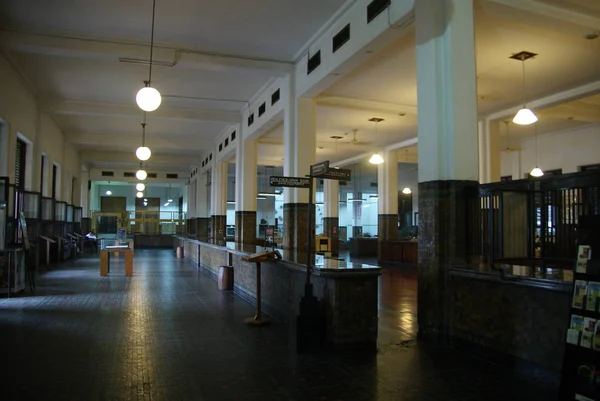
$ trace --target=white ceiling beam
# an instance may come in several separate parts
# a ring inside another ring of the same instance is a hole
[[[592,123],[600,123],[600,106],[586,104],[576,101],[571,103],[558,105],[548,109],[542,109],[537,112],[538,115],[545,115],[549,117],[559,118]]]
[[[113,104],[93,102],[52,99],[49,98],[41,98],[38,103],[41,111],[51,114],[70,115],[82,115],[125,116],[139,118],[142,113],[140,109],[134,104]],[[171,108],[164,105],[152,113],[152,118],[182,120],[206,121],[232,123],[239,123],[242,113],[216,110]]]
[[[0,41],[9,49],[20,52],[52,56],[100,60],[111,60],[118,62],[121,58],[145,62],[149,62],[149,42],[135,41],[127,39],[59,35],[48,32],[32,32],[12,30],[0,31]],[[293,68],[292,61],[272,59],[240,54],[231,54],[223,52],[195,49],[183,44],[163,43],[155,43],[153,60],[163,65],[179,68],[218,70],[236,70],[248,72],[248,70],[269,71],[278,76],[288,75]]]
[[[565,103],[595,94],[600,93],[600,81],[596,81],[584,85],[560,92],[541,98],[527,102],[527,107],[535,111],[538,109],[545,109],[563,103]],[[513,107],[503,110],[495,112],[487,116],[486,119],[493,120],[505,119],[514,116],[518,110],[522,107],[522,102]]]
[[[361,110],[367,110],[384,112],[396,114],[403,113],[417,115],[417,106],[413,106],[393,103],[376,101],[354,98],[350,98],[330,96],[317,97],[317,106],[323,106],[352,109]]]
[[[64,134],[68,141],[76,145],[93,145],[101,147],[104,146],[118,145],[120,147],[130,147],[135,150],[141,143],[141,134],[115,134],[93,133],[82,133],[68,132]],[[170,150],[185,150],[187,153],[195,151],[199,154],[204,150],[212,149],[213,145],[211,141],[200,140],[192,136],[169,136],[164,135],[160,136],[146,136],[146,144],[155,153]]]
[[[114,152],[92,151],[82,151],[80,154],[81,159],[94,165],[98,165],[116,163],[133,166],[134,167],[139,166],[139,160],[137,160],[133,154],[126,152]],[[154,153],[148,162],[151,166],[162,165],[166,165],[177,166],[182,169],[187,170],[191,164],[197,164],[199,159],[198,157],[182,155],[154,155]]]
[[[531,12],[540,15],[552,18],[595,30],[600,29],[600,19],[592,16],[573,11],[563,7],[559,7],[533,0],[489,0],[489,1],[527,12]]]

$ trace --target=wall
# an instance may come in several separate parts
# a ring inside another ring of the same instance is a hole
[[[580,166],[600,163],[600,124],[574,130],[538,136],[537,153],[539,167],[544,170],[562,169],[562,173],[570,173],[579,171]],[[515,179],[523,179],[535,166],[536,152],[535,152],[535,139],[530,139],[520,143],[520,150],[508,153],[501,152],[501,177],[510,175]]]
[[[80,177],[81,166],[78,152],[71,143],[66,142],[63,134],[51,117],[44,113],[39,113],[34,93],[28,86],[5,58],[0,55],[0,84],[3,94],[0,98],[0,117],[7,125],[8,140],[6,142],[7,148],[0,151],[0,155],[8,156],[0,158],[1,171],[5,171],[12,182],[14,181],[15,151],[17,136],[21,136],[31,143],[32,149],[31,163],[26,166],[26,170],[30,172],[30,179],[26,180],[26,190],[40,191],[41,153],[48,155],[50,169],[53,162],[61,166],[61,180],[63,184],[61,190],[57,195],[58,200],[71,202],[71,177]],[[79,198],[77,189],[74,198],[75,204],[79,205]],[[47,175],[51,181],[51,174]]]

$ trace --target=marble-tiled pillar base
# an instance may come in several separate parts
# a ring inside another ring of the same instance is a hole
[[[207,239],[210,235],[209,230],[211,219],[212,218],[207,217],[204,217],[200,218],[196,218],[196,232],[195,234],[196,238],[201,239]]]
[[[225,240],[226,234],[226,215],[211,215],[211,233],[210,238],[214,240],[221,241]]]
[[[253,245],[256,244],[256,235],[257,219],[257,215],[256,211],[235,211],[235,242],[239,244],[249,244]]]
[[[448,325],[446,313],[447,294],[446,285],[449,268],[463,266],[467,263],[468,257],[466,223],[468,197],[477,196],[478,183],[473,181],[449,180],[419,183],[419,231],[418,254],[418,314],[419,338],[445,339],[448,333]]]
[[[381,257],[381,245],[382,241],[396,241],[398,238],[398,214],[378,214],[378,259],[382,258]]]
[[[289,203],[283,205],[284,219],[284,237],[283,248],[287,250],[292,250],[300,252],[306,252],[307,248],[308,212],[309,203]],[[313,250],[314,248],[314,223],[312,226],[312,234]],[[314,220],[315,207],[312,204],[312,215]]]
[[[323,231],[325,236],[331,238],[331,256],[339,256],[339,217],[323,217]]]

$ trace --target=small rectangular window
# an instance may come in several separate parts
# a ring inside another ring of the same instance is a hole
[[[350,24],[348,24],[343,28],[333,37],[332,42],[332,52],[334,53],[338,50],[346,43],[350,40]]]
[[[367,23],[369,23],[385,10],[391,4],[391,0],[373,0],[367,7]]]
[[[178,174],[174,173],[167,173],[166,176],[167,179],[176,179],[178,178]]]
[[[252,125],[254,121],[254,113],[250,114],[247,120],[247,123],[248,127]]]
[[[279,101],[280,99],[280,89],[278,89],[272,94],[271,99],[271,105],[273,105]]]
[[[229,138],[226,138],[224,144],[224,145],[226,148],[229,144]]]
[[[311,74],[321,63],[321,54],[320,50],[313,55],[308,59],[307,64],[307,75]]]
[[[101,174],[102,176],[107,177],[112,177],[114,176],[114,172],[112,171],[102,171]]]
[[[148,173],[148,178],[157,178],[157,173]]]
[[[231,135],[231,141],[233,142],[236,138],[236,131],[233,131]]]
[[[263,115],[266,111],[266,103],[262,103],[259,107],[258,112],[259,117]]]
[[[223,144],[221,143],[218,148],[219,152],[221,152],[223,148]]]
[[[133,172],[124,172],[124,177],[135,177],[135,173]]]

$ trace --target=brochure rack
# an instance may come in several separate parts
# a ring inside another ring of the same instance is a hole
[[[600,216],[580,216],[578,228],[578,243],[577,260],[574,272],[574,281],[569,318],[566,335],[566,339],[559,396],[559,401],[595,401],[600,400]]]

